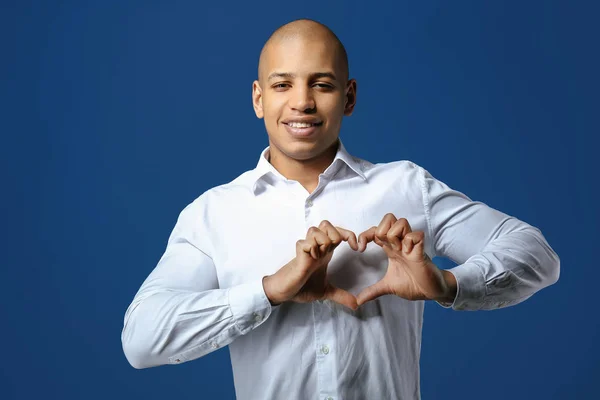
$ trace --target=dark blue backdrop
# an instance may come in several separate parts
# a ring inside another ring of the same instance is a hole
[[[411,159],[453,188],[540,228],[561,259],[561,280],[517,307],[488,312],[455,312],[427,303],[422,350],[422,393],[424,399],[598,399],[599,355],[598,269],[592,252],[598,242],[597,151],[592,139],[600,132],[598,124],[598,7],[576,2],[451,2],[305,1],[301,2],[99,1],[3,1],[0,16],[2,233],[0,398],[5,399],[228,399],[234,396],[229,354],[226,348],[184,365],[135,370],[125,361],[120,340],[124,313],[139,286],[159,260],[180,210],[205,190],[229,181],[255,165],[260,151],[268,144],[263,122],[254,117],[250,94],[260,49],[270,33],[281,24],[305,16],[328,24],[348,47],[352,76],[358,80],[358,102],[355,114],[345,120],[341,135],[349,152],[373,162]],[[439,258],[433,261],[446,268],[454,264]]]

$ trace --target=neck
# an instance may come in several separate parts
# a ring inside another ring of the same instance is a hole
[[[269,161],[278,172],[288,179],[297,181],[311,194],[318,185],[319,175],[323,173],[332,163],[338,150],[339,140],[336,140],[329,148],[317,156],[304,160],[300,160],[289,157],[279,151],[270,151],[275,147],[270,143],[269,157]]]

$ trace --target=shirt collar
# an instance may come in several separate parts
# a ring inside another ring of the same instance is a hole
[[[341,167],[345,164],[357,175],[361,177],[365,182],[367,179],[362,168],[361,162],[348,153],[340,138],[338,138],[338,148],[334,159],[331,165],[324,171],[324,175],[331,178],[339,171]],[[267,147],[261,152],[259,160],[255,169],[254,179],[252,181],[252,190],[255,195],[258,186],[267,176],[272,175],[280,179],[286,180],[287,179],[278,171],[273,167],[267,159],[270,147]]]

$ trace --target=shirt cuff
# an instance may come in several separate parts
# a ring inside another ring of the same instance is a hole
[[[232,313],[234,322],[241,334],[245,334],[260,325],[268,318],[271,313],[272,307],[264,291],[262,279],[235,286],[230,288],[228,294],[228,298],[230,309]]]
[[[457,283],[457,292],[453,303],[438,302],[443,308],[451,308],[455,310],[476,310],[481,307],[486,293],[485,286],[485,279],[478,265],[471,263],[466,263],[448,270],[455,276]]]

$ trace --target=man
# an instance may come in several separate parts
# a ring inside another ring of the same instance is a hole
[[[257,117],[264,119],[270,145],[260,155],[258,165],[227,184],[206,191],[182,211],[170,237],[164,255],[136,295],[125,316],[122,338],[125,355],[135,369],[191,361],[229,344],[237,398],[248,399],[419,399],[419,357],[424,300],[433,300],[457,310],[493,309],[516,304],[559,279],[559,259],[538,229],[470,198],[435,179],[427,170],[407,160],[376,165],[348,154],[339,137],[343,115],[351,116],[356,102],[356,80],[349,79],[346,52],[337,37],[325,26],[310,20],[297,20],[278,29],[265,44],[259,60],[258,80],[253,83],[253,104]],[[436,255],[448,257],[460,265],[445,272],[430,261]]]

